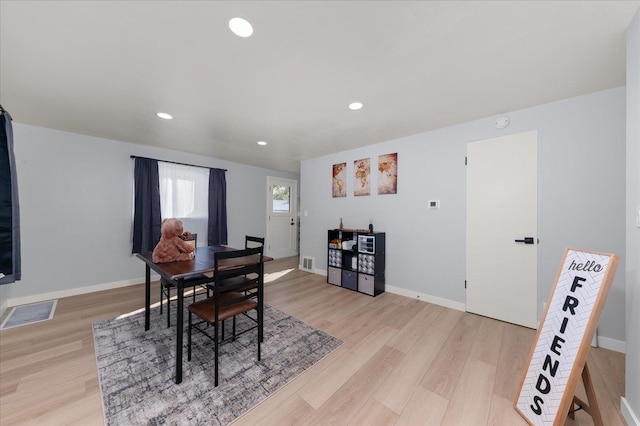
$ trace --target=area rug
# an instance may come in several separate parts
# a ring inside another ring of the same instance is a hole
[[[30,304],[13,307],[10,312],[0,325],[0,330],[11,328],[48,320],[54,317],[57,300],[51,300],[49,301],[41,302]]]
[[[194,330],[191,362],[186,361],[186,329],[184,341],[183,383],[175,384],[175,327],[166,328],[166,313],[159,315],[158,307],[151,310],[151,326],[149,331],[144,332],[144,311],[121,317],[92,323],[98,371],[106,425],[227,425],[340,346],[342,341],[270,306],[265,304],[264,317],[264,334],[261,361],[257,361],[257,331],[253,330],[238,337],[235,342],[226,342],[220,346],[219,386],[214,388],[213,342]],[[248,320],[239,316],[237,325],[239,332]],[[185,312],[185,325],[189,318]]]

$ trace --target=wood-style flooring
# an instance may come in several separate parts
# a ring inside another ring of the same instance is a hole
[[[326,284],[326,277],[298,270],[298,257],[267,262],[265,299],[267,303],[343,340],[344,345],[236,421],[235,425],[527,425],[513,407],[513,399],[518,389],[534,335],[534,330],[388,293],[375,298]],[[60,299],[52,320],[0,332],[0,425],[103,425],[102,406],[96,367],[91,322],[140,309],[144,306],[144,285],[139,285]],[[588,362],[599,405],[606,425],[625,425],[619,408],[624,389],[624,354],[600,348],[591,348]],[[580,411],[566,425],[594,424],[586,413]],[[153,283],[151,303],[158,303],[158,283]],[[577,395],[585,399],[581,385]]]

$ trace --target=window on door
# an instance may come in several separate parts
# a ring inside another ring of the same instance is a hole
[[[291,208],[290,202],[291,190],[290,186],[282,186],[274,185],[272,189],[272,210],[275,214],[279,212],[289,213]]]

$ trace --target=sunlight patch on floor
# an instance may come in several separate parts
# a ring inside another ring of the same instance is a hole
[[[291,272],[295,270],[294,268],[289,268],[291,269],[286,269],[284,270],[265,274],[264,281],[266,283],[274,281]]]

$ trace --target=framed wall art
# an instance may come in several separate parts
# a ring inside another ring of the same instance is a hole
[[[332,197],[346,197],[346,168],[347,162],[343,163],[333,164],[332,177]]]
[[[397,161],[398,163],[397,152],[392,154],[380,155],[378,159],[378,194],[397,194]]]
[[[355,160],[354,163],[354,174],[355,172],[354,181],[354,196],[366,196],[370,195],[370,160],[368,157],[367,159]]]

